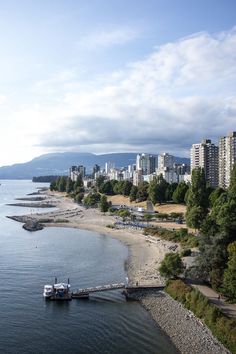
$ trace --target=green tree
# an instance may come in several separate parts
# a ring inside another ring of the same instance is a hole
[[[101,212],[105,212],[104,213],[108,211],[108,210],[111,205],[112,204],[107,201],[107,197],[104,195],[102,195],[100,199],[99,205]]]
[[[235,165],[232,172],[232,177],[230,185],[227,191],[220,193],[220,196],[215,200],[210,214],[201,225],[199,244],[200,255],[197,262],[198,264],[196,270],[202,278],[210,280],[213,288],[219,288],[222,286],[226,264],[228,260],[228,244],[235,242],[236,228],[236,178],[234,178],[236,171],[236,165]]]
[[[182,261],[180,255],[177,253],[168,253],[170,254],[166,254],[165,257],[161,263],[161,265],[159,269],[160,274],[164,277],[168,279],[173,278],[175,278],[182,273],[184,269]]]
[[[219,188],[214,189],[209,196],[209,201],[210,207],[213,207],[217,199],[225,192],[222,188],[218,187]]]
[[[188,199],[190,194],[190,186],[188,185],[189,188],[188,189],[185,194],[184,198],[184,202],[187,206],[188,203]]]
[[[65,192],[66,190],[67,177],[65,176],[61,176],[59,177],[58,186],[58,191],[61,192]]]
[[[160,205],[163,201],[167,200],[166,199],[166,192],[169,185],[163,177],[162,175],[159,176],[153,179],[153,181],[151,181],[148,190],[148,196],[154,205],[155,205],[158,201]]]
[[[115,184],[113,189],[115,194],[118,195],[124,194],[122,193],[123,191],[123,181],[117,181],[117,183]]]
[[[57,190],[57,181],[55,180],[51,182],[50,185],[50,190],[52,191]]]
[[[70,179],[72,178],[68,177],[66,183],[66,193],[71,193],[73,191],[74,187],[74,182]]]
[[[84,197],[84,193],[80,192],[81,193],[76,194],[74,199],[76,203],[80,204],[82,201]]]
[[[118,214],[123,220],[124,222],[129,216],[130,218],[131,212],[130,214],[129,210],[125,209],[120,209],[122,210],[119,210]]]
[[[165,192],[165,199],[166,201],[170,201],[173,200],[173,194],[178,186],[178,183],[174,183],[176,182],[169,184],[168,185]]]
[[[113,189],[113,188],[112,184],[110,180],[106,181],[105,181],[100,185],[99,190],[99,192],[107,195],[112,195],[114,194]]]
[[[225,295],[230,299],[232,300],[236,300],[236,241],[232,242],[234,243],[229,244],[228,248],[227,248],[229,256],[229,260],[227,264],[227,268],[224,273],[223,282],[223,286]]]
[[[96,180],[96,186],[99,191],[99,189],[100,187],[105,180],[105,176],[98,176],[98,178]]]
[[[178,185],[174,192],[172,197],[174,202],[178,204],[179,203],[181,204],[185,202],[185,197],[186,193],[189,188],[189,186],[183,181],[181,181]]]
[[[144,201],[146,201],[148,197],[148,189],[149,185],[148,182],[144,181],[140,183],[139,182],[137,194],[137,199],[139,202]]]
[[[74,191],[78,193],[81,187],[83,187],[83,179],[81,174],[80,173],[77,177],[76,181],[74,183]]]
[[[199,206],[193,206],[187,211],[186,216],[186,222],[188,226],[192,228],[198,229],[200,228],[205,217],[205,213],[204,209]]]
[[[100,200],[101,196],[100,194],[95,192],[92,192],[88,194],[84,199],[84,205],[86,206],[97,207],[98,204]]]
[[[134,185],[133,185],[130,191],[130,196],[129,194],[130,200],[130,202],[135,201],[137,199],[138,187]]]
[[[187,205],[186,220],[188,226],[199,229],[208,212],[208,203],[209,205],[208,199],[204,169],[198,168],[193,170],[191,180],[191,185],[188,197]]]
[[[129,196],[133,185],[132,182],[128,181],[129,180],[125,180],[123,186],[122,194],[125,196]]]

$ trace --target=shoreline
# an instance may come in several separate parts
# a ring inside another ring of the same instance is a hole
[[[140,230],[126,229],[111,229],[106,226],[115,222],[115,216],[105,215],[96,209],[86,209],[82,206],[76,204],[70,199],[58,193],[47,192],[46,196],[48,201],[56,205],[56,210],[19,216],[18,221],[22,217],[22,222],[36,220],[45,227],[66,227],[92,231],[118,240],[128,247],[128,258],[125,264],[125,270],[128,276],[130,284],[155,285],[164,285],[164,280],[158,272],[159,266],[166,253],[180,250],[180,246],[174,243],[150,236],[144,236]],[[213,336],[208,327],[201,323],[199,319],[167,294],[162,292],[154,293],[149,292],[137,294],[137,299],[140,303],[148,312],[158,327],[162,329],[170,339],[181,354],[229,354],[230,352]]]

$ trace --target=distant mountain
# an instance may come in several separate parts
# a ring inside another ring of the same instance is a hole
[[[51,175],[68,175],[68,169],[73,165],[82,165],[86,167],[87,173],[91,173],[94,165],[97,164],[103,168],[104,168],[106,162],[113,162],[117,168],[127,166],[136,162],[136,157],[137,153],[117,153],[98,155],[90,153],[66,152],[64,153],[55,153],[45,154],[35,158],[29,162],[0,167],[0,179],[32,179],[32,177]],[[189,159],[185,158],[176,157],[174,162],[181,163],[189,163]]]

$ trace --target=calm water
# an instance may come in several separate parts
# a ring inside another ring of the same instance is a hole
[[[30,353],[35,354],[46,353],[50,354],[59,353],[97,353],[119,353],[142,354],[146,353],[173,354],[178,353],[167,337],[157,327],[144,309],[137,302],[126,302],[120,290],[94,295],[88,300],[76,300],[66,303],[47,302],[41,297],[44,284],[53,282],[55,275],[61,281],[66,281],[70,276],[72,290],[78,287],[100,285],[112,282],[123,282],[125,278],[124,263],[128,253],[127,248],[117,241],[91,232],[81,230],[57,228],[49,228],[33,233],[28,232],[22,229],[22,225],[4,217],[8,215],[15,215],[34,211],[31,209],[6,206],[5,203],[14,202],[15,197],[23,197],[28,193],[33,192],[38,185],[27,181],[1,181],[0,192],[0,254],[1,296],[0,301],[1,307],[0,314],[0,353]]]

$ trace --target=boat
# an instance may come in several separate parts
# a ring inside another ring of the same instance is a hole
[[[51,285],[45,285],[44,288],[43,294],[44,298],[48,299],[49,298],[53,295],[53,286]]]
[[[71,300],[72,298],[70,288],[69,278],[67,283],[59,283],[57,282],[57,278],[55,278],[55,283],[52,285],[45,285],[44,288],[43,297],[44,295],[45,299],[56,300]]]

